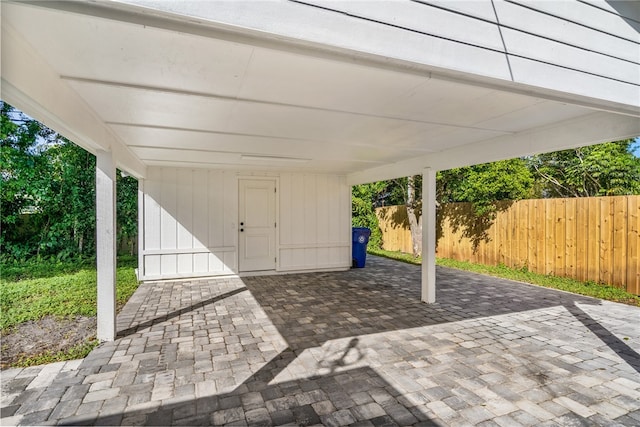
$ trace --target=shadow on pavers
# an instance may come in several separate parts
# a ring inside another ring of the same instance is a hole
[[[344,420],[329,420],[320,416],[311,404],[328,401],[338,410],[349,405],[350,393],[375,390],[386,404],[384,413],[379,404],[368,407],[369,413],[358,414],[359,418],[379,425],[431,423],[427,415],[414,406],[407,405],[404,397],[369,367],[349,368],[343,359],[349,354],[357,354],[359,342],[352,339],[345,347],[341,357],[326,362],[329,374],[273,384],[268,384],[306,349],[322,346],[326,341],[358,336],[559,306],[563,306],[637,371],[639,355],[581,310],[575,303],[599,305],[599,300],[524,284],[515,285],[511,281],[443,268],[437,268],[438,291],[436,304],[428,305],[420,302],[420,267],[372,257],[367,268],[335,273],[316,273],[242,278],[244,287],[128,328],[122,333],[132,333],[195,310],[202,310],[229,297],[248,290],[290,347],[278,355],[231,392],[148,409],[105,417],[92,416],[61,419],[61,425],[120,424],[124,417],[140,425],[199,424],[231,424],[244,422],[246,414],[249,424],[288,424],[309,425],[321,422],[341,424],[356,422],[351,411],[337,411]],[[270,406],[271,414],[264,411],[265,404],[242,402],[249,395],[260,400],[256,392]],[[101,360],[98,353],[94,361],[99,364]],[[214,413],[223,418],[212,419]]]

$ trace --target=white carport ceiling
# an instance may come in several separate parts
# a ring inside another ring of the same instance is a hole
[[[148,166],[208,167],[295,170],[346,174],[546,126],[566,120],[592,114],[594,110],[581,106],[437,78],[426,72],[376,68],[353,61],[341,60],[231,41],[38,7],[4,4],[3,15],[10,14],[11,23],[31,46],[140,160]],[[290,158],[294,160],[257,160],[256,156]]]

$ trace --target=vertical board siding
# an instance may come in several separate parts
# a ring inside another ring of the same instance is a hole
[[[233,171],[175,168],[149,168],[148,175],[142,187],[141,218],[142,223],[141,276],[143,280],[230,274],[237,273],[238,186],[239,172]],[[308,174],[282,174],[279,183],[279,218],[277,222],[279,233],[278,269],[283,271],[346,268],[350,267],[350,188],[346,183],[346,177]]]
[[[161,208],[160,202],[161,186],[159,170],[149,170],[148,179],[144,181],[143,196],[143,223],[152,230],[159,230],[160,226]],[[144,236],[141,248],[156,250],[160,249],[160,233],[156,232],[154,233],[144,233]]]
[[[316,230],[317,242],[320,244],[329,244],[331,235],[330,228],[331,221],[330,216],[331,204],[330,191],[328,179],[326,176],[317,176],[316,195],[317,204],[316,219]],[[320,265],[327,265],[331,263],[331,249],[327,247],[317,249],[317,263]]]
[[[350,188],[346,183],[346,177],[338,176],[287,173],[280,175],[280,192],[279,196],[280,210],[279,245],[279,271],[309,270],[331,268],[349,268],[351,261],[350,252],[351,248],[349,228],[350,224]]]
[[[523,200],[509,204],[501,204],[495,219],[488,229],[482,231],[472,224],[464,225],[464,221],[470,222],[471,205],[462,203],[446,204],[439,209],[437,255],[442,257],[493,265],[503,264],[515,268],[525,267],[534,272],[610,284],[640,295],[640,196],[615,196],[568,199]],[[392,206],[376,209],[383,237],[383,249],[395,251],[411,252],[411,240],[405,206]],[[481,236],[474,248],[473,236]]]
[[[160,249],[177,249],[177,224],[176,217],[177,197],[176,186],[177,174],[176,169],[171,169],[167,168],[162,170],[160,204],[161,202],[161,215],[160,234],[161,244]]]
[[[209,209],[208,245],[214,247],[224,246],[224,214],[223,205],[218,202],[218,194],[224,193],[224,183],[221,171],[210,171],[207,181],[208,183],[208,197],[207,197]]]
[[[198,195],[208,194],[208,182],[209,172],[205,170],[197,170],[193,172],[193,178],[192,183],[194,196],[192,201],[193,211],[193,247],[197,249],[206,249],[209,245],[209,226],[208,222],[209,214],[209,206],[208,197],[202,197]],[[203,275],[209,271],[209,255],[205,252],[193,254],[193,273]]]
[[[150,168],[144,184],[142,213],[143,247],[141,253],[142,278],[146,280],[177,277],[189,277],[203,275],[229,274],[236,271],[237,258],[236,249],[236,236],[232,229],[237,216],[237,183],[235,174],[231,172],[167,168]]]

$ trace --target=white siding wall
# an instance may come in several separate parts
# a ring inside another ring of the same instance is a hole
[[[142,241],[140,270],[142,278],[147,280],[160,278],[189,277],[207,275],[232,274],[237,271],[237,179],[235,173],[229,171],[197,170],[169,168],[149,168],[147,179],[143,180],[141,220]]]
[[[286,174],[281,174],[280,185],[279,271],[288,271],[333,268],[348,268],[351,263],[351,213],[350,188],[346,183],[346,178],[342,176]]]
[[[249,176],[244,172],[197,169],[149,168],[147,177],[140,185],[141,254],[140,271],[142,280],[236,274],[237,270],[238,252],[237,225],[238,209],[238,179]],[[350,201],[350,188],[346,183],[346,177],[340,176],[286,173],[268,175],[279,176],[279,221],[278,271],[314,270],[348,268],[351,262]]]
[[[463,73],[507,81],[635,106],[640,105],[640,9],[637,2],[607,2],[603,0],[571,1],[504,0],[463,1],[439,0],[392,1],[320,0],[256,2],[252,1],[220,2],[215,9],[203,2],[127,0],[133,3],[276,34],[297,39],[387,58],[421,64],[443,73]]]
[[[452,64],[451,68],[485,75],[488,68],[486,62],[492,53],[500,52],[506,61],[508,76],[495,75],[512,81],[636,105],[640,104],[640,21],[640,8],[636,7],[636,16],[626,17],[610,7],[603,1],[594,1],[590,4],[576,2],[521,0],[472,2],[465,1],[365,2],[357,1],[305,0],[307,4],[319,7],[324,11],[333,11],[347,14],[352,19],[377,23],[380,27],[391,26],[399,36],[403,33],[421,34],[424,39],[457,45],[477,50],[476,55],[484,56],[486,60],[474,62],[462,57],[469,65]],[[624,13],[629,14],[633,8],[625,8]],[[437,52],[444,57],[449,55],[445,52]]]

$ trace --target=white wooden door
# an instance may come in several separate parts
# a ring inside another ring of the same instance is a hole
[[[275,245],[276,229],[276,207],[275,180],[260,180],[242,179],[239,183],[239,272],[274,270],[276,265]]]

